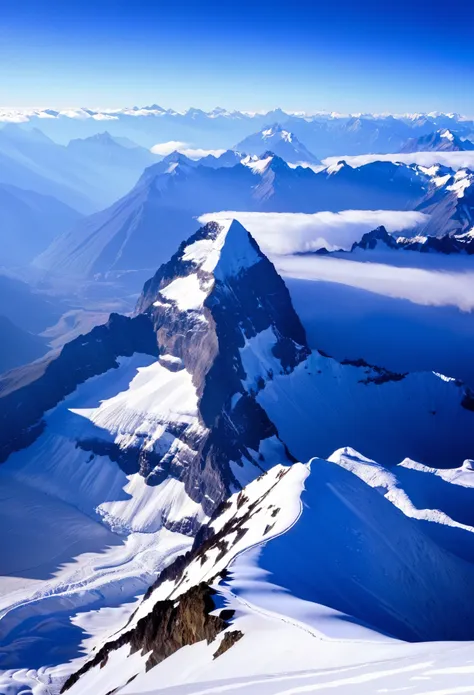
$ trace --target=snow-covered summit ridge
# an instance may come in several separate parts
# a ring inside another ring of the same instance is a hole
[[[398,640],[471,639],[472,627],[461,616],[474,613],[468,597],[474,574],[473,562],[457,553],[456,542],[462,534],[469,535],[471,551],[474,528],[448,515],[458,502],[458,512],[470,513],[465,486],[450,481],[448,472],[443,472],[449,488],[439,509],[437,487],[430,483],[440,472],[407,460],[392,470],[346,446],[327,459],[313,458],[308,464],[296,463],[290,467],[277,465],[228,499],[197,539],[185,562],[178,560],[163,573],[131,619],[83,670],[78,682],[70,688],[71,695],[105,695],[104,685],[118,687],[141,671],[135,683],[167,685],[171,666],[159,664],[145,675],[144,663],[137,664],[127,655],[144,646],[142,634],[153,634],[153,626],[167,602],[188,604],[195,586],[212,586],[213,598],[212,615],[225,615],[219,611],[226,608],[230,623],[210,644],[209,650],[217,660],[216,645],[239,630],[238,646],[227,645],[238,654],[243,644],[252,644],[258,615],[270,620],[274,630],[295,628],[311,638],[305,668],[314,662],[314,651],[333,649],[342,653],[359,643],[361,660],[378,645],[400,650],[405,646]],[[108,664],[118,648],[129,667],[121,684]],[[197,667],[204,645],[194,647],[192,637],[185,651],[187,662]],[[143,651],[160,655],[162,635],[158,633]],[[185,683],[196,674],[188,671],[181,677],[173,676],[173,683]],[[123,693],[154,692],[151,688],[133,686]],[[254,641],[253,658],[261,657],[259,643]],[[451,471],[455,480],[460,469]],[[277,658],[272,667],[279,672]],[[279,646],[273,643],[270,655]]]
[[[236,275],[243,270],[250,267],[261,260],[262,256],[255,242],[245,228],[236,219],[220,220],[220,221],[205,227],[196,240],[184,247],[182,257],[183,261],[192,263],[194,267],[198,268],[207,273],[211,273],[223,279],[226,275]]]
[[[225,281],[226,277],[235,276],[259,262],[262,257],[256,244],[242,225],[233,218],[215,223],[209,223],[193,236],[189,244],[183,245],[176,258],[176,263],[182,263],[183,272],[169,283],[162,286],[159,291],[159,297],[153,305],[158,306],[164,302],[175,302],[182,311],[201,309],[216,280]]]
[[[424,152],[457,152],[470,151],[474,149],[474,143],[467,139],[463,140],[454,132],[448,128],[443,128],[434,132],[417,137],[409,139],[400,151],[401,153]]]

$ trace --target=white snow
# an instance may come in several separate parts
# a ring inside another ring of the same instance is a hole
[[[81,679],[80,690],[81,695],[96,695],[100,692],[110,692],[115,690],[115,688],[125,683],[137,673],[145,667],[148,655],[137,652],[130,654],[130,646],[123,646],[110,654],[107,663],[108,669],[95,669],[87,674]],[[71,694],[75,690],[71,689]]]
[[[441,137],[447,139],[451,141],[454,141],[454,136],[452,132],[446,129],[446,130],[441,131],[440,136]]]
[[[464,170],[458,170],[455,175],[453,185],[447,186],[447,190],[453,191],[457,196],[459,198],[463,198],[466,190],[474,185],[474,175],[468,171]]]
[[[440,467],[460,465],[469,453],[466,431],[471,431],[473,414],[461,405],[462,391],[456,384],[446,382],[432,373],[414,373],[398,379],[377,383],[377,371],[343,364],[314,352],[308,359],[300,363],[290,375],[276,373],[257,394],[257,400],[275,425],[281,438],[299,461],[307,460],[316,453],[324,457],[329,455],[335,448],[350,446],[385,464],[394,464],[406,457]],[[451,437],[445,438],[448,430]]]
[[[202,289],[200,281],[196,274],[191,274],[184,277],[179,277],[174,280],[164,288],[160,290],[160,295],[167,299],[175,302],[181,311],[188,311],[201,309],[209,291]]]
[[[0,666],[21,667],[25,664],[51,664],[52,654],[62,664],[81,655],[81,642],[89,643],[92,633],[96,644],[108,636],[113,623],[123,625],[133,611],[137,596],[142,595],[161,569],[191,546],[192,538],[163,528],[163,521],[177,524],[188,519],[207,521],[203,509],[188,496],[182,482],[168,478],[158,485],[148,486],[138,472],[127,476],[107,455],[95,455],[75,444],[79,440],[94,437],[105,444],[114,441],[124,449],[139,438],[144,445],[172,451],[183,445],[165,430],[168,422],[178,422],[196,431],[197,399],[190,375],[185,369],[173,373],[147,355],[135,355],[129,358],[120,358],[118,367],[85,382],[47,414],[45,430],[29,448],[12,454],[0,470],[2,500],[0,515],[10,532],[1,536],[2,574],[0,578],[1,610]],[[50,672],[12,673],[5,677],[10,693],[14,682],[54,682],[81,665],[76,661]],[[62,637],[52,653],[48,636],[53,632]],[[93,617],[108,606],[107,621]],[[51,694],[37,685],[37,692]]]
[[[241,164],[251,169],[254,174],[261,174],[266,171],[267,168],[273,160],[273,156],[269,156],[265,158],[260,158],[254,155],[253,157],[249,155],[241,160]]]
[[[259,378],[267,378],[275,373],[282,373],[282,366],[279,360],[275,356],[272,351],[278,341],[272,326],[271,326],[252,337],[246,340],[245,345],[240,351],[240,356],[243,368],[246,374],[246,378],[242,383],[247,390],[258,390],[258,383]]]
[[[241,271],[259,262],[261,258],[251,242],[247,230],[237,221],[231,218],[218,218],[218,222],[220,229],[216,237],[200,239],[185,247],[182,257],[183,261],[192,263],[193,267],[206,273],[214,275],[214,279],[201,279],[195,271],[183,277],[178,277],[159,291],[162,298],[176,302],[180,311],[195,311],[202,310],[205,300],[213,288],[215,278],[224,282],[227,277],[238,275]],[[161,305],[161,301],[154,304]]]
[[[248,530],[240,540],[227,536],[233,545],[218,563],[213,548],[189,565],[178,585],[167,581],[140,607],[133,624],[150,609],[156,600],[177,597],[193,585],[209,579],[230,562],[230,574],[214,583],[216,606],[235,610],[229,630],[241,630],[243,638],[216,660],[214,654],[225,633],[210,644],[203,642],[181,649],[148,672],[121,653],[123,662],[116,671],[125,686],[117,691],[124,695],[206,695],[235,691],[247,695],[292,695],[305,692],[340,692],[349,695],[363,695],[406,690],[417,695],[433,695],[472,692],[472,643],[407,643],[393,639],[353,616],[364,607],[376,606],[373,620],[379,620],[378,609],[394,625],[403,630],[430,630],[434,619],[446,627],[466,618],[467,600],[474,568],[444,551],[425,533],[427,528],[396,510],[378,487],[382,479],[366,478],[366,472],[384,473],[381,466],[348,448],[333,455],[334,462],[315,459],[308,465],[296,464],[287,470],[279,465],[230,499],[230,504],[213,524],[217,531],[231,519],[251,514],[243,526]],[[105,695],[107,666],[90,670],[86,685],[96,695]],[[83,695],[80,682],[70,690],[71,695]],[[120,685],[115,673],[116,658],[112,664],[114,686]],[[122,673],[134,679],[126,686]],[[346,614],[337,605],[352,609]]]

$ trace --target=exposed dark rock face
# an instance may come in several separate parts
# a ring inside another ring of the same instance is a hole
[[[213,597],[216,593],[210,586],[214,579],[208,583],[202,582],[194,586],[177,598],[157,601],[148,614],[137,622],[136,626],[121,634],[119,638],[104,645],[94,658],[85,664],[65,682],[62,692],[66,691],[93,667],[105,665],[110,653],[125,645],[130,645],[132,653],[141,650],[143,654],[152,653],[146,665],[147,669],[153,667],[182,647],[206,639],[210,644],[220,632],[230,626],[234,613],[232,609],[222,609],[217,617],[209,614],[215,610]],[[188,567],[195,561],[202,565],[207,559],[207,553],[219,550],[222,558],[245,535],[250,520],[264,508],[273,509],[272,517],[276,516],[280,509],[267,504],[266,500],[280,479],[285,476],[290,468],[283,468],[276,477],[275,481],[252,502],[241,492],[237,504],[237,513],[233,515],[216,531],[211,524],[230,506],[228,501],[222,502],[207,525],[201,527],[195,538],[191,550],[175,559],[173,563],[163,570],[156,581],[145,594],[144,600],[150,599],[154,590],[166,582],[173,582],[176,588],[185,579]],[[240,630],[227,631],[214,655],[215,659],[232,647],[243,635]],[[227,575],[227,569],[222,569],[217,576],[223,581]],[[272,529],[267,528],[265,534]]]
[[[397,238],[391,235],[382,225],[374,230],[363,235],[360,241],[353,244],[351,250],[352,252],[358,249],[365,250],[372,250],[384,248],[395,250],[406,250],[424,253],[459,254],[465,254],[470,255],[474,254],[474,236],[468,233],[453,234],[449,233],[439,236],[426,236],[409,238],[403,237]]]
[[[226,632],[216,652],[214,653],[213,658],[215,659],[217,658],[227,651],[237,642],[243,637],[243,633],[239,630],[234,630]]]
[[[135,351],[157,356],[158,350],[151,322],[146,316],[138,316],[132,319],[112,313],[107,324],[95,328],[86,336],[80,336],[64,346],[58,356],[42,363],[35,363],[8,375],[4,381],[0,381],[0,462],[2,462],[14,451],[29,445],[41,431],[41,419],[45,413],[89,378],[103,373],[107,370],[118,367],[117,358],[121,356],[131,356]]]
[[[222,254],[233,253],[233,237],[239,238],[256,257],[256,262],[221,276],[218,269],[209,272],[185,257],[185,249],[198,241],[215,241],[223,229],[219,224],[212,222],[202,228],[180,247],[177,253],[146,284],[136,310],[137,314],[144,312],[153,323],[161,354],[171,355],[191,373],[199,398],[199,416],[204,430],[196,438],[184,462],[182,451],[179,460],[166,461],[166,471],[185,482],[187,492],[192,498],[201,502],[210,514],[227,495],[231,484],[236,484],[228,462],[250,461],[260,471],[265,469],[265,461],[257,459],[249,450],[258,451],[261,441],[279,434],[255,399],[256,390],[245,388],[242,383],[246,377],[239,352],[248,341],[271,327],[277,337],[273,352],[281,364],[282,372],[291,372],[309,353],[304,330],[293,308],[287,288],[271,263],[261,252],[253,238],[235,221],[228,232]],[[200,311],[182,311],[176,302],[168,301],[160,292],[177,279],[195,273],[202,286],[211,287]],[[240,395],[238,402],[232,406],[232,398]],[[294,460],[287,451],[287,459]],[[262,375],[261,386],[265,383]]]
[[[381,242],[389,248],[397,249],[397,243],[394,237],[390,234],[389,234],[384,226],[380,226],[370,232],[364,234],[359,242],[354,243],[351,250],[353,251],[359,248],[366,250],[372,250],[376,248],[379,242]]]
[[[408,375],[405,373],[399,373],[393,372],[383,367],[381,367],[367,363],[363,358],[360,358],[355,360],[347,359],[342,360],[340,364],[348,365],[364,369],[366,376],[364,379],[359,380],[360,383],[369,384],[381,384],[393,381],[401,381]]]
[[[215,592],[204,582],[188,590],[178,601],[167,600],[156,603],[151,612],[137,623],[135,628],[122,634],[117,640],[107,643],[92,660],[88,662],[78,671],[69,677],[60,692],[65,692],[77,682],[79,678],[92,668],[106,663],[111,652],[129,643],[132,653],[139,651],[143,654],[151,653],[146,664],[147,670],[158,664],[184,646],[192,645],[203,640],[210,644],[222,630],[228,627],[229,611],[223,611],[226,619],[218,615],[209,615],[216,608],[213,599]],[[215,654],[215,658],[231,647],[243,635],[238,631],[232,631],[229,638],[225,637]]]

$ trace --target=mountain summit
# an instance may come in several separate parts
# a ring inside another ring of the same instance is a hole
[[[409,139],[400,151],[402,153],[406,153],[421,152],[425,151],[430,152],[443,152],[466,151],[474,150],[474,143],[466,139],[463,140],[449,129],[442,129],[435,132],[418,137]]]
[[[270,151],[290,164],[310,163],[311,164],[321,164],[320,160],[305,147],[294,134],[276,122],[271,126],[263,128],[261,131],[242,140],[234,149],[240,152],[244,152],[253,155],[261,155],[268,151]]]

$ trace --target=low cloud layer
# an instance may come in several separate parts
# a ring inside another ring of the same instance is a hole
[[[164,156],[168,155],[175,151],[179,152],[191,159],[197,160],[208,155],[213,155],[217,157],[224,153],[225,149],[211,149],[193,148],[187,143],[180,141],[169,141],[164,143],[159,143],[150,148],[152,153]]]
[[[427,217],[421,213],[410,211],[385,211],[348,210],[337,213],[321,212],[312,214],[296,213],[268,213],[225,211],[203,214],[198,222],[205,223],[211,220],[234,218],[241,222],[256,239],[264,252],[271,255],[290,254],[317,250],[323,247],[329,250],[340,249],[349,249],[355,241],[359,241],[363,234],[381,225],[385,226],[389,232],[415,233],[418,226],[426,222]]]
[[[471,269],[467,270],[465,264],[460,265],[459,272],[453,272],[453,265],[447,261],[447,270],[434,270],[429,268],[427,259],[427,268],[395,267],[387,264],[355,261],[313,256],[288,256],[274,259],[276,267],[283,276],[307,280],[331,282],[338,283],[394,298],[405,299],[420,305],[443,306],[455,306],[464,311],[472,311],[474,307],[474,262]]]
[[[400,162],[406,164],[415,164],[428,167],[439,164],[449,167],[455,170],[466,168],[474,169],[474,151],[456,152],[426,152],[382,154],[368,154],[349,156],[344,155],[333,157],[329,157],[323,160],[323,165],[328,166],[332,165],[342,160],[346,161],[351,167],[358,167],[376,161],[381,161]]]
[[[158,143],[151,147],[151,151],[152,153],[164,156],[168,155],[175,151],[181,151],[182,148],[188,147],[187,143],[179,141],[169,141],[162,143]]]

